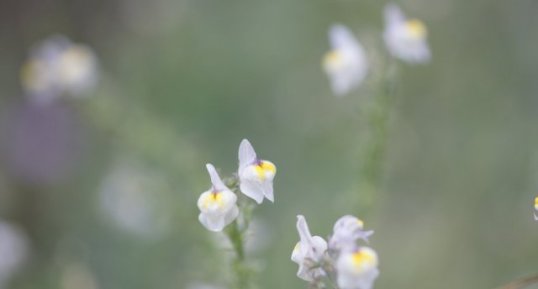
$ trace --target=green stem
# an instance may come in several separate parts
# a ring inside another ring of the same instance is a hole
[[[392,107],[392,101],[395,89],[395,66],[391,63],[387,68],[380,82],[380,88],[379,92],[375,97],[370,105],[366,109],[366,119],[368,123],[368,141],[365,146],[361,155],[363,162],[360,173],[361,190],[361,194],[365,193],[364,191],[374,194],[378,189],[380,184],[384,159],[385,157],[388,135],[388,129],[390,117],[390,111]]]
[[[232,269],[235,279],[235,286],[232,288],[243,289],[247,289],[252,288],[253,269],[247,263],[244,245],[245,245],[245,235],[250,224],[251,215],[252,211],[252,207],[248,200],[242,197],[236,182],[231,188],[239,196],[238,204],[240,212],[239,217],[226,228],[225,232],[231,243],[235,254],[235,258],[232,264]]]

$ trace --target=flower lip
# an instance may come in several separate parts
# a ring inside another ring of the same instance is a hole
[[[410,19],[406,21],[404,25],[405,25],[406,30],[410,37],[417,39],[421,39],[426,37],[427,35],[427,29],[423,22],[417,19]]]

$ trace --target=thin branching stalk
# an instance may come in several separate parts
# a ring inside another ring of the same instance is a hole
[[[377,93],[371,103],[367,107],[365,112],[368,125],[368,141],[365,145],[361,155],[362,161],[360,173],[361,191],[367,191],[374,193],[379,189],[383,168],[383,163],[385,156],[388,137],[388,133],[390,116],[390,112],[392,108],[392,103],[395,93],[396,80],[397,76],[396,69],[396,64],[392,61],[387,64],[379,83],[379,93]]]
[[[253,206],[249,200],[243,197],[239,190],[237,180],[233,180],[229,183],[232,183],[231,189],[238,195],[239,199],[238,203],[240,212],[240,216],[225,229],[225,233],[229,239],[234,251],[234,259],[231,266],[234,276],[234,284],[233,288],[242,289],[252,289],[252,280],[254,271],[247,262],[245,251],[245,237],[250,224]]]

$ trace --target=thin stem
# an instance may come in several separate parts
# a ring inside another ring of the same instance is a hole
[[[382,173],[382,168],[386,150],[388,135],[388,124],[390,117],[390,111],[392,107],[392,101],[395,90],[396,69],[395,64],[391,62],[387,67],[380,81],[380,87],[379,92],[375,97],[372,103],[367,107],[366,116],[369,127],[368,134],[368,142],[365,147],[361,156],[363,163],[360,174],[361,188],[366,190],[375,192],[378,188]]]
[[[232,270],[235,276],[235,286],[232,288],[243,289],[247,289],[252,288],[252,282],[253,270],[247,263],[245,251],[245,236],[250,223],[252,211],[252,206],[242,195],[239,191],[238,184],[235,180],[230,180],[231,190],[235,192],[239,196],[238,204],[240,212],[240,216],[227,227],[225,231],[232,245],[235,256],[232,265]]]
[[[517,279],[503,286],[497,288],[500,289],[518,289],[526,287],[536,283],[538,283],[538,273],[534,275],[530,276],[519,279]]]

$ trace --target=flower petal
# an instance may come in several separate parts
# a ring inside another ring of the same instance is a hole
[[[225,185],[218,174],[214,166],[213,165],[208,163],[207,165],[206,163],[206,167],[211,179],[211,183],[212,183],[214,189],[217,191],[229,190]]]
[[[239,161],[239,167],[240,169],[254,163],[256,160],[257,156],[251,144],[247,139],[243,139],[240,144],[239,149],[238,155]]]
[[[259,205],[263,202],[264,196],[264,189],[261,183],[253,180],[243,179],[240,184],[240,189],[242,193],[256,201]]]
[[[300,237],[300,242],[303,244],[308,244],[308,246],[313,246],[312,237],[308,227],[308,225],[303,215],[298,215],[297,218],[297,222],[296,226]]]
[[[354,48],[358,46],[358,43],[355,38],[353,34],[346,26],[339,24],[335,24],[330,27],[329,33],[329,39],[332,47],[335,48],[353,47]]]
[[[405,21],[405,17],[403,13],[399,7],[395,4],[394,3],[390,3],[385,6],[384,10],[384,14],[385,22],[389,25],[401,23]]]

